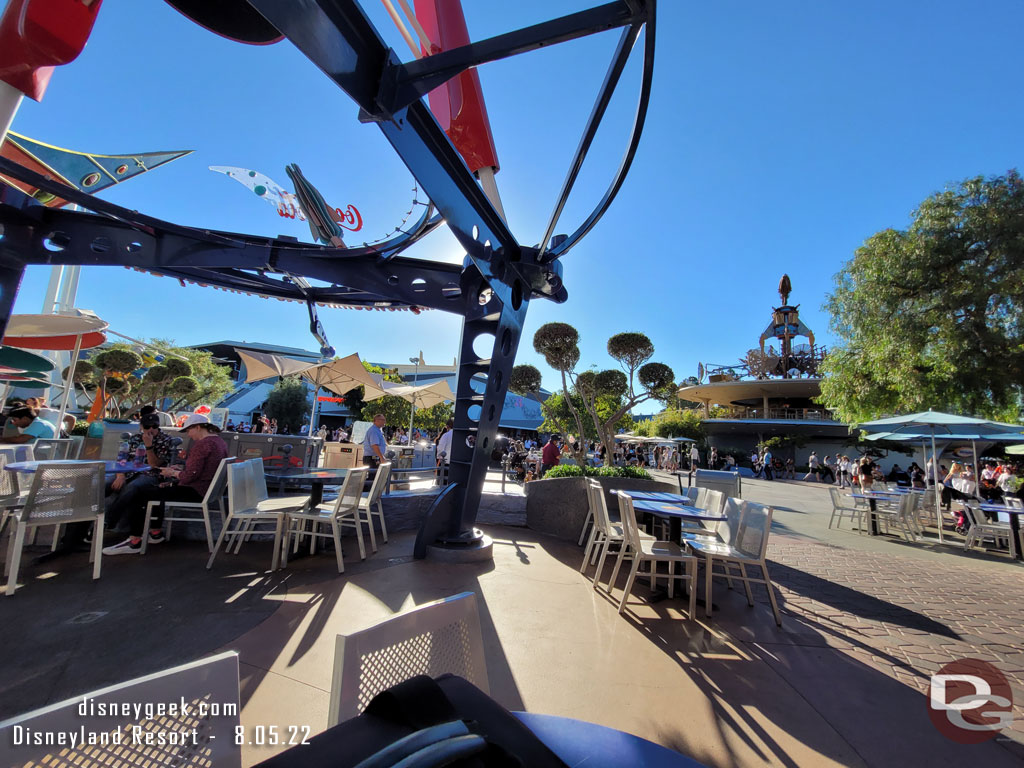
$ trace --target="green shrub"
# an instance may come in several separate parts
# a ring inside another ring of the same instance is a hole
[[[548,479],[564,477],[601,477],[647,479],[652,479],[647,471],[638,467],[589,467],[582,468],[575,465],[559,465],[550,469],[543,475],[543,479]]]
[[[584,475],[584,471],[581,467],[574,465],[558,465],[553,467],[543,474],[543,479],[548,479],[564,477],[579,477]]]
[[[77,421],[70,433],[73,436],[87,436],[89,424],[83,419]]]

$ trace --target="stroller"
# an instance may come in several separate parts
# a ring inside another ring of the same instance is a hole
[[[527,463],[528,452],[510,452],[507,466],[507,479],[516,482],[523,483],[526,478],[528,470]]]

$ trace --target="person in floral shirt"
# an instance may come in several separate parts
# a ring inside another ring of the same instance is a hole
[[[160,468],[169,465],[174,457],[175,447],[171,437],[160,430],[159,416],[153,411],[142,415],[140,419],[140,432],[132,436],[128,442],[129,461],[133,462],[140,445],[146,449],[146,464],[152,468],[144,472],[132,472],[116,473],[107,484],[106,527],[110,530],[117,529],[120,522],[128,523],[124,518],[125,512],[134,505],[139,495],[161,482]]]

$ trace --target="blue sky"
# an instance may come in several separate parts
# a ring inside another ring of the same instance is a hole
[[[967,176],[1000,174],[1021,164],[1019,33],[1024,26],[1024,4],[1018,0],[875,2],[663,2],[659,5],[656,75],[647,126],[634,166],[617,200],[596,229],[564,259],[568,303],[532,302],[518,361],[538,364],[550,389],[558,380],[531,348],[532,333],[546,321],[570,322],[581,331],[582,366],[609,367],[604,343],[618,331],[644,331],[679,379],[695,374],[698,362],[732,363],[753,345],[767,323],[781,274],[789,273],[804,320],[825,344],[832,342],[822,304],[839,267],[868,236],[885,227],[905,227],[915,206],[928,195]],[[56,71],[42,103],[25,100],[12,129],[50,144],[100,153],[193,149],[194,154],[103,194],[108,199],[184,225],[311,239],[306,225],[284,219],[233,181],[207,170],[211,164],[258,169],[290,189],[284,166],[294,161],[335,206],[354,204],[363,212],[365,240],[380,238],[400,223],[412,197],[413,179],[373,125],[357,123],[355,105],[286,41],[266,48],[238,45],[204,31],[158,0],[105,1],[89,44],[77,61]],[[497,178],[512,231],[528,246],[538,241],[616,41],[614,32],[482,66],[480,73],[502,169]],[[86,268],[82,275],[77,305],[96,311],[121,333],[193,344],[228,338],[315,349],[302,305],[216,292],[118,268]],[[453,315],[321,310],[321,319],[337,352],[398,363],[421,350],[430,364],[449,363],[457,352],[461,322]],[[638,48],[558,231],[571,231],[600,197],[621,156],[637,94]],[[590,6],[578,0],[521,0],[513,4],[465,1],[469,34],[478,39]],[[461,263],[462,253],[447,231],[437,232],[406,255]],[[15,311],[39,312],[49,269],[31,268],[24,280]],[[362,4],[386,40],[406,60],[411,55],[376,0]]]

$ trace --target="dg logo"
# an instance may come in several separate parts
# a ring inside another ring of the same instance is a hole
[[[1003,673],[991,664],[980,659],[960,659],[943,666],[938,673],[931,676],[929,703],[929,715],[934,725],[946,737],[960,744],[977,744],[993,738],[1013,721],[1011,687]]]

